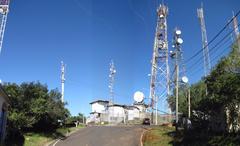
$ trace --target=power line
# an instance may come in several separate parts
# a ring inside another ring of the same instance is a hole
[[[214,46],[213,48],[209,49],[209,53],[212,52],[214,49],[217,49],[217,50],[226,44],[227,42],[232,41],[228,39],[226,40],[223,43],[222,42]],[[200,63],[201,63],[202,58],[201,57],[199,59],[194,62],[191,63],[192,65],[188,69],[188,70],[192,69],[194,67]],[[221,46],[218,46],[218,45],[222,43],[222,45]],[[218,47],[217,46],[218,46]]]
[[[206,44],[208,45],[205,45],[203,49],[204,49],[209,46],[212,42],[216,40],[219,35],[223,32],[234,19],[236,17],[240,14],[240,11],[238,11],[234,17],[230,19],[232,20],[228,21],[227,25],[226,23],[225,25],[211,40]],[[187,58],[186,63],[190,61],[202,52],[202,49],[201,49],[192,56],[188,59]]]
[[[212,62],[217,60],[219,57],[220,56],[222,56],[225,52],[227,50],[232,46],[232,43],[224,49],[217,55],[211,60]],[[198,68],[202,66],[199,66],[195,69],[198,69],[194,71],[189,74],[189,76],[193,75],[194,74],[199,71],[200,71],[201,68]]]
[[[211,48],[209,49],[209,53],[211,53],[214,49],[219,48],[226,44],[229,40],[229,39],[227,39],[227,38],[231,35],[234,30],[235,29],[232,30],[228,33],[220,40]],[[198,60],[190,64],[193,64],[188,68],[190,69],[196,65],[200,63],[198,62],[200,62],[202,58],[199,58]],[[223,43],[220,47],[219,45],[223,42]],[[224,41],[226,38],[227,40],[226,41]],[[240,26],[240,24],[237,25]]]

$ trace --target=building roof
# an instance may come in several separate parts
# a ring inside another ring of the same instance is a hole
[[[94,111],[95,112],[90,112],[90,114],[96,114],[94,113],[100,114],[101,114],[101,113]]]
[[[115,104],[111,105],[108,105],[108,107],[115,107],[113,106],[123,107],[124,109],[125,105]]]
[[[3,88],[1,84],[0,85],[0,95],[2,95],[4,99],[5,99],[8,104],[10,103],[10,102],[9,98],[7,94]]]
[[[148,107],[148,105],[144,103],[139,103],[135,102],[134,105],[141,105],[147,107]]]
[[[139,108],[135,106],[132,105],[128,106],[130,105],[125,105],[124,108],[130,110],[134,109],[135,108],[139,110]]]
[[[98,102],[103,103],[109,103],[109,101],[105,100],[97,100],[92,102],[89,104],[100,103]]]

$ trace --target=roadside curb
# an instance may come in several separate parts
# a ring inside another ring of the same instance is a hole
[[[141,146],[145,145],[143,143],[143,138],[144,134],[152,129],[151,127],[150,129],[148,129],[142,132],[140,139],[140,146]]]
[[[45,144],[44,146],[49,146],[53,144],[54,146],[59,140],[60,142],[61,138],[56,138],[58,139],[55,139]],[[86,128],[86,127],[82,128],[81,128],[66,134],[66,138],[78,131],[83,129]]]

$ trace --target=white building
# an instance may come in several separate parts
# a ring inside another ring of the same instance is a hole
[[[101,113],[105,113],[107,111],[107,107],[109,103],[109,101],[101,100],[98,100],[94,101],[90,103],[91,105],[92,112]]]
[[[108,121],[108,117],[106,117],[107,112],[108,114],[108,109],[107,111],[108,107],[109,101],[101,100],[98,100],[94,101],[90,103],[92,111],[90,114],[90,116],[87,120],[87,123],[91,122],[98,123]]]
[[[147,112],[146,111],[148,106],[146,104],[142,103],[134,103],[133,105],[137,107],[138,108],[140,113],[139,112],[139,117],[140,119],[144,119],[144,118],[148,117],[147,114]]]
[[[114,104],[113,105],[109,105],[108,108],[108,110],[109,122],[114,123],[125,123],[126,115],[124,107],[124,105]]]
[[[134,106],[125,106],[125,110],[126,110],[127,117],[126,117],[128,121],[135,120],[135,119],[139,119],[140,117],[140,111],[138,107]]]
[[[0,83],[0,110],[1,108],[0,115],[0,139],[2,144],[3,142],[5,137],[6,131],[6,130],[7,114],[9,102],[9,99],[7,95],[4,91]]]
[[[112,105],[109,104],[109,101],[103,100],[97,100],[90,103],[91,107],[91,111],[90,116],[87,120],[87,123],[108,123],[108,122],[112,124],[125,123],[126,123],[129,121],[134,121],[132,122],[140,121],[144,118],[148,117],[146,113],[147,105],[143,103],[135,103],[132,105],[131,106],[127,105],[114,104]]]

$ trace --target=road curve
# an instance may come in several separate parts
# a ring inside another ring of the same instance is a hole
[[[141,135],[145,129],[144,127],[138,126],[95,126],[91,127],[88,127],[78,131],[79,132],[74,133],[64,140],[61,140],[56,143],[55,142],[55,146],[140,146],[140,141]]]

